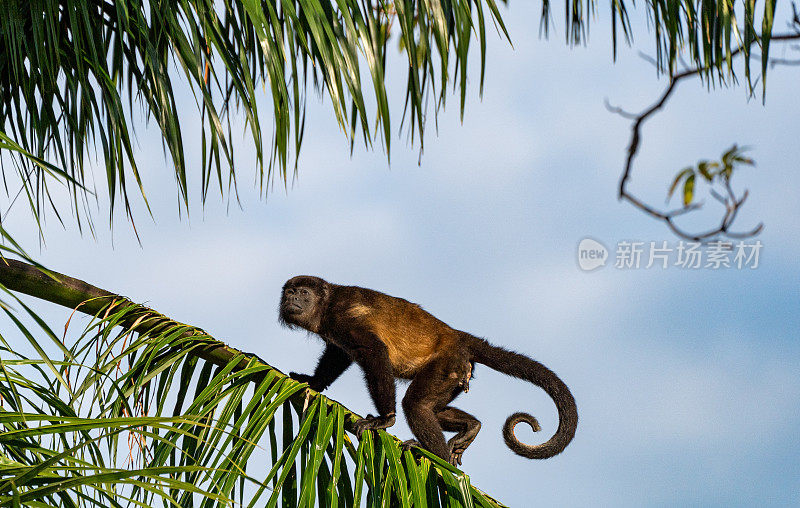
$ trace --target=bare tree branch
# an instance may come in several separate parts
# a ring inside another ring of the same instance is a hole
[[[726,207],[718,227],[702,232],[690,232],[683,229],[675,223],[674,218],[702,207],[702,203],[688,204],[682,208],[668,211],[661,211],[641,200],[627,189],[631,177],[633,161],[638,151],[641,141],[641,127],[646,120],[662,109],[675,90],[679,82],[685,79],[696,76],[709,69],[705,66],[685,70],[672,76],[668,85],[655,103],[640,113],[632,113],[610,104],[606,98],[605,105],[609,111],[632,121],[631,132],[624,169],[619,182],[619,199],[627,201],[645,213],[662,221],[679,237],[694,241],[705,241],[721,235],[731,238],[745,238],[757,235],[764,228],[761,222],[755,228],[744,232],[731,232],[730,228],[736,217],[739,209],[748,197],[748,191],[744,192],[741,198],[737,198],[727,179],[725,189],[727,196],[723,196],[715,192],[711,194]],[[800,31],[794,33],[772,36],[771,41],[785,41],[800,40]],[[735,57],[744,51],[742,46],[731,52],[731,57]],[[795,24],[800,27],[800,22],[795,19]],[[753,42],[761,39],[757,37]]]

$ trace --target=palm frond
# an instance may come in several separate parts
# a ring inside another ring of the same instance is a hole
[[[466,88],[465,71],[472,32],[480,33],[481,68],[485,65],[485,25],[488,16],[503,30],[503,23],[494,0],[363,2],[356,0],[87,0],[9,0],[3,4],[4,14],[0,19],[0,153],[15,173],[36,217],[51,204],[51,177],[70,186],[73,211],[79,221],[88,214],[91,185],[85,164],[97,153],[101,156],[111,213],[119,202],[130,215],[130,184],[144,197],[144,185],[136,154],[133,124],[139,120],[154,121],[161,132],[164,150],[174,170],[182,204],[189,205],[189,180],[186,151],[188,138],[199,137],[202,163],[200,178],[203,201],[215,182],[221,194],[236,186],[234,113],[238,110],[255,148],[261,188],[268,187],[276,175],[286,182],[291,160],[300,150],[303,139],[308,84],[329,96],[336,120],[352,144],[360,133],[368,146],[380,138],[388,151],[391,138],[390,107],[384,83],[391,26],[399,28],[398,37],[404,41],[409,76],[406,97],[411,132],[422,144],[428,95],[437,110],[444,105],[450,72],[461,72],[462,109]],[[267,89],[272,102],[272,139],[265,142],[257,98],[260,86]],[[202,124],[195,132],[196,118],[187,113],[181,93],[187,83]]]
[[[168,504],[175,504],[175,491],[217,502],[229,501],[225,496],[182,480],[181,474],[210,474],[209,468],[198,465],[180,467],[143,465],[138,466],[129,461],[137,445],[147,442],[180,452],[176,442],[164,440],[165,435],[177,428],[204,428],[202,418],[182,415],[159,417],[143,416],[127,405],[121,416],[111,416],[96,403],[101,394],[95,391],[89,398],[89,404],[84,404],[87,395],[80,388],[87,385],[75,376],[84,366],[76,362],[76,356],[30,308],[17,301],[37,324],[37,330],[31,330],[6,306],[2,306],[6,315],[16,326],[17,333],[26,338],[37,354],[31,358],[19,353],[22,345],[9,343],[4,335],[0,334],[0,472],[0,505],[64,506],[119,506],[160,499]],[[57,360],[51,358],[45,350],[54,348],[40,342],[41,338],[56,344],[62,356]],[[126,453],[116,447],[120,436],[126,436],[133,447]],[[114,378],[106,375],[104,379],[110,390],[123,391]]]
[[[202,507],[237,500],[250,506],[390,506],[501,506],[472,485],[465,474],[425,450],[402,451],[396,438],[385,432],[365,433],[359,442],[351,431],[357,416],[342,405],[313,391],[263,362],[214,340],[200,329],[176,322],[147,308],[77,280],[9,259],[0,266],[0,283],[8,290],[44,295],[46,299],[87,313],[94,318],[71,344],[56,336],[44,321],[21,302],[17,301],[40,328],[34,333],[9,309],[5,314],[34,346],[36,358],[23,358],[4,342],[0,342],[0,397],[13,402],[0,411],[0,450],[8,461],[0,463],[0,494],[23,499],[44,498],[49,505],[152,504],[158,499],[183,506],[198,498]],[[40,345],[35,337],[45,337],[56,347]]]
[[[450,83],[459,96],[462,116],[466,102],[468,58],[472,40],[477,37],[480,56],[479,90],[483,90],[488,22],[509,37],[495,0],[381,0],[375,3],[356,0],[36,0],[7,0],[0,21],[0,163],[8,196],[23,195],[37,220],[50,208],[60,221],[65,212],[52,196],[54,181],[69,187],[72,212],[79,224],[94,228],[89,211],[94,189],[85,164],[99,155],[112,214],[118,204],[131,214],[130,185],[136,187],[147,205],[142,174],[137,161],[133,124],[153,120],[162,134],[163,148],[174,171],[181,202],[188,207],[190,174],[187,165],[187,139],[199,138],[201,163],[199,179],[203,202],[215,185],[221,195],[236,189],[235,142],[242,128],[254,144],[259,186],[264,191],[277,179],[286,183],[304,140],[307,92],[311,85],[331,100],[332,111],[352,147],[359,136],[368,147],[380,140],[389,155],[391,142],[390,100],[385,85],[391,40],[398,40],[408,72],[402,122],[422,148],[427,116],[444,108]],[[736,82],[732,57],[742,52],[748,87],[756,81],[751,73],[752,45],[760,47],[761,80],[764,84],[777,3],[769,0],[760,9],[750,0],[656,0],[642,4],[655,40],[658,70],[673,75],[682,56],[701,69],[708,84]],[[596,4],[594,0],[565,2],[565,36],[569,44],[585,43]],[[629,43],[632,32],[628,1],[610,1],[614,55],[620,30]],[[265,141],[258,103],[259,88],[267,89],[271,104],[272,138]],[[552,21],[550,0],[543,0],[541,26],[545,36]],[[191,100],[181,96],[188,87]]]

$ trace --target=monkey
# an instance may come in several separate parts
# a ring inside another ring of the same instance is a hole
[[[409,426],[416,440],[403,442],[404,449],[420,446],[454,465],[461,465],[463,453],[476,437],[481,427],[480,421],[472,415],[450,405],[457,395],[468,390],[475,363],[482,364],[505,374],[528,381],[542,388],[555,403],[559,418],[556,433],[542,445],[528,445],[518,440],[513,432],[517,423],[525,422],[535,431],[541,430],[537,419],[528,413],[516,412],[506,419],[502,432],[505,443],[515,454],[532,459],[549,458],[563,451],[574,437],[578,419],[576,404],[569,389],[553,371],[527,356],[492,345],[485,340],[452,328],[412,302],[366,288],[333,284],[318,277],[301,275],[289,279],[283,287],[279,308],[279,323],[290,328],[301,328],[324,339],[325,348],[312,375],[290,372],[289,376],[316,391],[323,391],[354,363],[361,367],[369,394],[378,412],[377,416],[369,415],[356,421],[353,428],[359,439],[365,430],[390,428],[396,421],[395,377],[411,381],[401,403]],[[446,442],[443,430],[457,433]]]

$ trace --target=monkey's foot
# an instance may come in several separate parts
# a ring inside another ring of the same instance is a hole
[[[359,438],[365,430],[376,429],[384,429],[394,425],[396,417],[394,411],[384,416],[379,416],[367,415],[367,417],[360,419],[354,423],[354,431]]]
[[[411,439],[404,441],[400,446],[401,450],[405,451],[409,451],[410,449],[415,447],[420,448],[422,448],[422,446],[417,440],[413,439]]]
[[[448,443],[450,450],[450,455],[449,462],[455,466],[460,466],[462,462],[462,457],[467,448],[472,444],[480,429],[480,425],[478,424],[462,434],[459,434],[450,439]]]
[[[290,372],[289,375],[290,378],[301,383],[307,383],[309,388],[315,391],[321,392],[325,388],[317,384],[313,375],[301,374],[293,372]]]
[[[294,372],[291,372],[288,374],[290,378],[297,381],[301,383],[308,383],[313,379],[313,375],[302,374]]]
[[[449,463],[454,466],[460,466],[462,463],[462,458],[463,454],[467,447],[463,448],[458,448],[451,451],[449,459]]]

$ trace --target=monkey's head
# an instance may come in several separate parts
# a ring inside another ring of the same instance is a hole
[[[287,281],[283,287],[279,311],[279,321],[283,324],[290,327],[298,326],[315,333],[319,331],[321,320],[327,306],[330,293],[330,284],[321,278],[312,276],[296,276]]]

